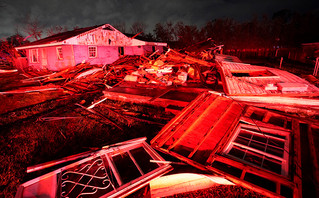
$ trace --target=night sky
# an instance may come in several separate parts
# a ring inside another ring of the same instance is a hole
[[[112,25],[121,23],[125,23],[126,27],[126,32],[129,32],[131,25],[135,22],[142,22],[147,25],[146,32],[152,33],[156,23],[169,21],[173,22],[182,21],[186,24],[200,27],[210,20],[227,17],[240,21],[250,20],[254,15],[260,17],[265,14],[270,18],[273,13],[283,9],[288,9],[302,13],[309,11],[319,12],[318,0],[264,0],[262,1],[256,0],[157,0],[62,0],[0,0],[0,39],[3,39],[16,33],[17,31],[26,36],[23,32],[23,23],[26,17],[37,18],[44,28],[58,25],[68,27],[69,31],[76,27],[86,27],[108,23]]]

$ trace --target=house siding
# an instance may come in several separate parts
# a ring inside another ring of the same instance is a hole
[[[73,53],[72,46],[70,45],[64,46],[65,45],[61,46],[53,47],[49,47],[47,48],[48,60],[48,65],[47,67],[49,70],[56,71],[62,70],[71,66],[73,66],[74,61],[73,57]],[[58,59],[57,52],[57,47],[62,47],[63,57],[62,59]]]
[[[118,59],[119,58],[118,49],[117,47],[113,46],[97,46],[97,57],[93,58],[89,58],[88,46],[86,45],[75,45],[73,46],[74,50],[74,55],[75,65],[76,65],[84,61],[87,62],[89,62],[91,64],[108,64],[112,63]]]
[[[58,71],[66,68],[74,64],[73,54],[72,50],[72,46],[57,46],[52,47],[34,48],[32,48],[27,50],[29,67],[36,70],[41,70],[46,69],[54,71]],[[31,51],[35,49],[38,51],[37,62],[32,62]],[[63,55],[63,59],[59,60],[57,56],[57,52],[56,48],[58,47],[62,47]]]
[[[124,55],[144,55],[144,52],[143,47],[139,46],[127,46],[125,47],[124,48]]]

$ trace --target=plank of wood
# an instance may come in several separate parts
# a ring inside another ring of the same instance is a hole
[[[225,113],[216,125],[208,134],[196,152],[192,157],[193,160],[205,164],[208,159],[213,152],[219,149],[217,145],[219,145],[219,143],[226,134],[227,136],[227,132],[232,130],[238,121],[242,111],[242,107],[238,104],[234,102],[230,107],[228,111],[226,112]],[[206,152],[209,151],[211,152]]]
[[[179,137],[177,141],[176,141],[168,148],[171,149],[177,145],[192,148],[194,149],[205,136],[205,135],[218,121],[228,108],[231,103],[232,102],[228,99],[222,98],[218,98],[206,108],[202,110],[198,109],[199,110],[195,110],[201,115],[195,117],[195,119],[183,134]],[[178,148],[175,149],[176,153],[178,149]]]

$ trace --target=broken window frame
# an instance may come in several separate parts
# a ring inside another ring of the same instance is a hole
[[[77,174],[77,167],[91,167],[93,161],[93,165],[98,160],[103,161],[103,165],[100,165],[106,168],[107,179],[110,183],[112,190],[101,196],[102,197],[120,197],[127,195],[143,186],[153,178],[155,178],[166,173],[172,169],[170,165],[163,163],[154,162],[150,161],[150,163],[156,163],[157,165],[150,168],[147,173],[141,175],[125,183],[121,182],[121,176],[117,169],[116,164],[113,162],[112,157],[127,153],[137,148],[142,148],[149,156],[153,161],[164,161],[164,159],[149,145],[145,142],[146,138],[138,138],[106,147],[101,150],[96,152],[92,152],[89,156],[72,163],[41,176],[33,179],[21,185],[18,190],[16,197],[22,197],[27,187],[28,189],[26,193],[35,193],[39,192],[34,190],[39,188],[37,186],[40,181],[52,183],[55,187],[56,191],[54,190],[49,192],[59,197],[62,196],[63,191],[61,184],[63,174],[69,171],[75,170],[74,174]],[[80,171],[78,175],[83,175],[82,178],[91,176]],[[83,182],[77,183],[81,186],[85,186],[89,187],[90,180],[86,186]],[[67,183],[74,183],[72,179]],[[133,161],[135,166],[139,163]],[[101,177],[92,175],[94,178]],[[90,192],[89,192],[90,196],[94,195]],[[99,167],[95,170],[101,170]],[[93,193],[102,193],[96,191]],[[47,178],[54,178],[52,179],[47,180]],[[86,191],[83,195],[88,194]],[[108,163],[105,167],[104,163]],[[89,154],[85,154],[86,157]],[[40,189],[42,185],[39,185]]]
[[[89,58],[96,58],[97,56],[97,46],[88,46],[88,50]]]
[[[38,49],[30,49],[30,53],[31,63],[39,63],[39,58]]]
[[[145,145],[146,144],[140,144],[136,145],[128,145],[128,147],[124,149],[127,151],[120,153],[117,151],[112,152],[107,155],[108,156],[107,159],[112,170],[116,173],[115,176],[120,186],[126,185],[136,180],[136,178],[129,182],[125,183],[124,184],[123,180],[120,175],[121,175],[113,159],[117,156],[120,155],[124,156],[123,155],[123,153],[127,153],[129,157],[130,161],[131,159],[132,161],[138,170],[141,175],[140,177],[142,177],[150,173],[144,173],[134,157],[131,153],[130,151],[134,149],[142,147],[148,154],[148,155],[154,159],[156,159],[156,157],[153,152],[152,154],[150,151]]]
[[[57,56],[58,60],[63,60],[63,51],[62,47],[56,47]]]
[[[289,157],[290,137],[290,133],[287,131],[275,129],[266,128],[255,126],[244,124],[239,124],[236,129],[234,135],[228,144],[225,148],[223,154],[226,156],[244,163],[249,164],[267,171],[277,174],[277,173],[271,170],[267,169],[263,167],[263,163],[266,158],[271,161],[277,164],[281,165],[281,174],[279,174],[283,176],[288,177],[289,173]],[[263,151],[257,149],[250,146],[253,136],[252,136],[250,140],[249,145],[245,145],[235,142],[241,131],[244,131],[252,134],[253,135],[261,135],[267,137],[267,141],[265,144],[265,150]],[[242,158],[237,157],[233,155],[229,154],[233,147],[239,147],[243,150],[245,150],[245,156],[247,152],[256,157],[262,156],[261,157],[262,162],[261,166],[250,162],[246,160]],[[267,149],[269,139],[280,141],[284,142],[283,151],[283,157],[280,157],[267,152],[266,147]],[[284,137],[285,139],[278,137],[280,136]]]

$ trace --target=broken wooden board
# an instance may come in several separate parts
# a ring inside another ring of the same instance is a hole
[[[190,104],[177,116],[163,128],[159,134],[151,141],[152,146],[173,154],[191,160],[193,165],[199,164],[205,164],[211,154],[215,152],[216,147],[224,138],[228,131],[232,129],[232,125],[238,121],[243,110],[241,105],[229,99],[211,94],[206,92],[201,95]]]
[[[310,177],[316,178],[312,175],[318,172],[318,158],[311,158],[308,151],[307,141],[300,141],[300,137],[304,137],[307,133],[307,129],[312,128],[308,133],[309,139],[315,139],[319,136],[316,132],[319,126],[308,121],[289,116],[283,113],[276,113],[263,109],[242,104],[229,98],[209,93],[203,93],[167,124],[151,142],[151,145],[155,148],[171,155],[197,168],[210,171],[214,173],[222,175],[236,184],[249,188],[270,197],[308,197],[310,191],[315,194],[319,191],[316,189],[317,179],[310,180],[306,178]],[[314,141],[313,146],[310,148],[318,147],[319,141]],[[305,132],[301,132],[302,127],[306,127]],[[305,181],[308,182],[305,188],[303,186]],[[307,167],[311,167],[310,171]]]
[[[160,176],[171,170],[171,165],[163,163],[154,163],[149,160],[165,161],[145,142],[146,138],[140,138],[104,147],[100,150],[90,153],[84,153],[83,156],[72,156],[69,160],[64,158],[64,163],[70,162],[69,164],[59,168],[54,171],[29,181],[20,186],[15,198],[22,197],[109,197],[123,197],[139,189],[148,184],[151,180]],[[48,168],[48,164],[58,164],[56,163],[46,163],[44,168]],[[39,167],[32,167],[39,170]]]
[[[176,88],[169,87],[149,86],[129,86],[132,84],[128,83],[124,85],[103,91],[105,97],[112,100],[116,100],[135,103],[140,104],[149,104],[162,107],[169,109],[174,109],[178,111],[185,107],[200,94],[208,90],[207,89],[197,88],[186,88],[182,87]]]

